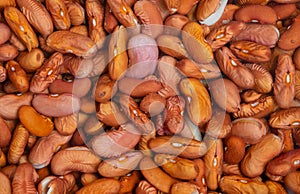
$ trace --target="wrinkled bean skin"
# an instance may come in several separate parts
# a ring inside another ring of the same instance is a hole
[[[222,172],[223,158],[223,144],[221,140],[222,139],[218,139],[210,138],[210,137],[206,139],[206,142],[208,149],[207,153],[204,155],[203,159],[205,166],[205,176],[207,187],[212,190],[215,190],[218,186],[218,184],[220,180]]]
[[[63,0],[45,0],[45,4],[47,9],[51,15],[54,26],[59,30],[66,30],[70,28],[71,24],[70,18],[68,13],[66,5]]]
[[[71,136],[64,136],[60,135],[57,131],[52,131],[48,136],[40,138],[35,144],[32,148],[29,154],[28,158],[30,162],[36,169],[40,169],[48,165],[50,162],[54,154],[60,149],[61,145],[63,145],[68,142],[71,138]]]
[[[4,15],[7,22],[11,29],[22,42],[23,43],[24,43],[28,50],[28,51],[32,51],[30,50],[39,46],[39,43],[37,37],[29,23],[26,18],[17,8],[13,7],[6,7],[4,10]]]
[[[35,185],[36,180],[37,182],[38,176],[38,175],[33,167],[30,163],[23,163],[18,166],[14,174],[14,176],[12,182],[12,188],[13,194],[21,193],[36,194],[37,192]]]
[[[241,64],[241,63],[230,50],[226,47],[222,47],[215,52],[216,54],[216,61],[218,62],[219,66],[223,73],[229,77],[236,85],[244,89],[249,89],[253,88],[255,84],[254,81],[254,77],[250,70]]]
[[[286,54],[282,54],[278,56],[278,60],[277,65],[275,71],[274,93],[274,96],[277,103],[280,108],[286,109],[290,107],[290,105],[294,98],[295,94],[295,67],[290,56]],[[286,99],[283,102],[282,98]]]
[[[106,35],[103,27],[102,26],[104,18],[104,7],[99,1],[91,0],[87,0],[85,6],[88,19],[89,35],[89,36],[96,44],[98,48],[101,48],[104,44],[104,39],[105,35]]]
[[[262,118],[269,114],[273,112],[277,109],[277,106],[273,96],[262,96],[262,97],[254,101],[247,103],[242,103],[240,106],[240,110],[237,112],[232,115],[236,118],[252,117],[257,118]]]
[[[87,58],[96,54],[97,48],[96,50],[95,43],[90,38],[83,35],[68,31],[64,31],[62,30],[60,31],[56,31],[49,35],[47,38],[46,42],[49,47],[55,50],[64,54],[71,53],[77,56]]]
[[[276,128],[298,128],[298,127],[300,124],[299,119],[300,109],[295,107],[295,108],[286,109],[282,110],[279,110],[275,112],[270,115],[269,123],[271,127]]]
[[[299,161],[300,163],[300,151],[299,149],[295,149],[281,154],[280,155],[269,162],[266,169],[267,175],[278,176],[283,177],[287,175],[291,172],[293,172],[300,168]]]
[[[68,93],[65,93],[60,95],[58,94],[49,94],[51,95],[43,94],[38,94],[33,97],[32,102],[33,107],[39,112],[44,115],[51,117],[60,117],[70,115],[79,111],[80,109],[80,99],[72,94]]]
[[[57,52],[53,54],[52,54],[50,58],[48,58],[46,62],[37,70],[32,79],[30,83],[30,91],[36,93],[40,93],[46,89],[49,85],[55,81],[59,74],[60,66],[62,65],[63,61],[63,56],[61,53]]]
[[[260,44],[267,46],[271,48],[275,46],[279,38],[279,31],[275,26],[268,24],[266,24],[262,25],[253,23],[249,23],[248,25],[247,23],[245,29],[234,38],[235,41],[244,40],[252,41],[257,43]]]
[[[137,17],[144,25],[142,28],[142,31],[143,33],[155,38],[160,34],[161,34],[163,29],[160,25],[164,24],[163,23],[163,21],[158,9],[155,5],[155,4],[150,1],[142,0],[144,1],[137,1],[134,5],[134,12]],[[154,25],[152,26],[147,26],[149,25]]]
[[[165,121],[164,125],[171,133],[176,134],[181,132],[184,126],[184,118],[182,114],[184,111],[185,106],[185,102],[183,98],[179,96],[174,96],[167,99],[166,98],[165,115]]]
[[[31,0],[27,1],[21,0],[16,0],[17,3],[20,8],[30,24],[41,34],[45,37],[46,37],[53,32],[54,28],[52,20],[50,15],[45,6],[36,0]]]
[[[97,168],[101,161],[101,160],[88,149],[85,147],[77,146],[69,148],[68,148],[61,151],[54,155],[54,156],[51,161],[51,169],[54,174],[59,175],[65,175],[73,171],[78,171],[86,173],[92,173],[97,172]]]
[[[268,194],[269,191],[267,186],[262,182],[253,180],[245,177],[234,175],[230,176],[225,176],[221,179],[220,184],[221,191],[225,193],[239,194],[240,193],[255,193]]]

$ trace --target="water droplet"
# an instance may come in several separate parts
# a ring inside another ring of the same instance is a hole
[[[236,62],[233,60],[230,61],[233,66],[238,66]]]
[[[11,67],[11,71],[14,72],[15,72],[15,67]]]
[[[94,17],[92,20],[92,25],[95,27],[97,25],[96,20]]]
[[[245,184],[249,182],[246,180],[240,180],[241,183],[245,183]]]
[[[183,145],[183,144],[175,142],[170,144],[174,147],[182,147]]]
[[[258,105],[259,103],[260,102],[255,102],[250,104],[252,108],[253,107],[254,107]]]
[[[25,30],[24,27],[20,25],[20,27],[19,27],[22,32],[26,31]]]
[[[213,162],[213,166],[216,167],[218,163],[217,159],[218,158],[214,157]]]
[[[219,35],[215,38],[218,39],[223,38],[225,36],[223,33]]]
[[[47,74],[49,76],[54,72],[52,71],[54,70],[50,69]]]
[[[64,17],[64,13],[61,9],[60,14],[60,16]]]

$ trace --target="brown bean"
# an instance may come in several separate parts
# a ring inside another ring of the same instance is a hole
[[[134,152],[128,152],[123,154],[118,157],[109,159],[102,162],[98,167],[98,172],[101,176],[108,177],[113,177],[124,176],[129,173],[138,166],[138,165],[140,161],[143,157],[143,155],[142,153],[137,151],[132,151]]]
[[[82,79],[66,80],[60,79],[56,79],[54,82],[49,85],[49,92],[54,94],[71,93],[80,98],[85,96],[89,91],[91,86],[91,80],[88,78],[80,78]]]
[[[59,31],[56,31],[49,35],[46,41],[48,46],[53,49],[64,54],[71,53],[77,56],[80,56],[86,58],[90,57],[95,55],[97,50],[95,46],[95,43],[90,38],[83,35],[68,31],[64,31],[63,30]]]
[[[259,119],[249,117],[247,118],[243,118],[237,119],[232,122],[231,134],[239,137],[242,138],[243,142],[247,144],[255,144],[261,141],[262,138],[267,134],[267,130],[265,124]]]
[[[10,181],[9,179],[4,173],[0,172],[1,187],[0,190],[1,193],[11,194],[12,190]]]
[[[245,5],[245,6],[241,8],[236,11],[234,16],[235,20],[246,22],[250,22],[257,21],[262,24],[275,24],[275,23],[277,20],[277,15],[273,9],[271,7],[263,5]]]
[[[184,122],[184,117],[183,115],[185,107],[185,102],[183,97],[179,96],[173,96],[166,99],[165,113],[164,111],[165,118],[164,127],[169,130],[172,134],[176,134],[180,133],[183,129],[185,121]]]
[[[183,43],[190,56],[197,62],[200,63],[209,63],[211,62],[213,58],[213,54],[211,46],[206,42],[204,40],[204,30],[202,26],[196,22],[189,22],[183,27],[182,40]]]
[[[79,111],[80,109],[80,99],[72,94],[66,93],[60,95],[58,94],[49,94],[51,95],[43,94],[38,94],[33,97],[32,104],[35,109],[42,114],[51,117],[60,117],[70,115]]]
[[[40,115],[32,106],[28,106],[24,105],[26,106],[21,106],[18,111],[19,119],[26,129],[32,134],[39,137],[46,136],[47,136],[53,131],[54,127],[54,125],[50,118],[43,116],[45,115]]]
[[[268,162],[278,155],[282,150],[283,144],[283,140],[281,139],[277,136],[271,133],[272,134],[268,134],[261,139],[261,141],[254,145],[250,147],[241,163],[241,170],[243,174],[244,174],[248,177],[253,177],[251,178],[258,176],[262,174]]]
[[[128,54],[130,61],[129,68],[127,69],[126,76],[128,77],[140,79],[152,74],[153,74],[157,66],[158,52],[157,44],[155,40],[149,36],[144,34],[139,34],[129,39],[128,44]]]
[[[11,132],[8,126],[2,117],[0,117],[0,129],[1,127],[0,134],[0,148],[2,148],[8,146],[11,139]]]
[[[18,110],[21,106],[26,105],[30,105],[31,102],[33,98],[33,94],[31,93],[26,93],[22,94],[8,94],[0,97],[0,103],[2,106],[2,108],[0,110],[0,116],[4,118],[5,119],[17,119],[18,117]]]
[[[37,182],[38,176],[38,175],[33,167],[30,163],[23,163],[18,166],[15,172],[12,182],[12,188],[13,194],[21,193],[36,194],[37,192],[35,185],[36,180]]]
[[[101,161],[98,157],[91,152],[88,148],[81,146],[74,146],[76,147],[67,148],[65,149],[60,151],[54,155],[51,161],[51,169],[54,174],[59,175],[65,175],[73,171],[79,171],[85,173],[93,173],[97,172],[97,168]]]
[[[125,73],[128,67],[128,53],[124,51],[126,51],[126,43],[128,39],[128,34],[126,29],[122,26],[117,26],[114,30],[111,36],[111,38],[109,42],[109,47],[108,52],[110,61],[108,65],[108,71],[110,76],[112,80],[117,80],[124,76]]]
[[[245,29],[234,38],[235,41],[242,40],[252,41],[257,43],[263,45],[267,46],[271,48],[275,46],[279,38],[279,30],[273,25],[267,24],[261,25],[263,24],[255,24],[249,23],[248,25],[247,23]]]
[[[1,38],[0,39],[0,45],[4,44],[6,42],[10,39],[11,35],[11,31],[9,27],[4,23],[0,23]]]
[[[221,47],[223,48],[218,49],[215,53],[216,60],[219,65],[219,66],[223,73],[229,77],[236,85],[244,89],[249,89],[253,88],[255,84],[254,79],[254,77],[251,71],[246,67],[242,65],[242,64],[230,50],[226,47]]]
[[[85,11],[81,4],[79,2],[73,1],[64,1],[67,8],[68,14],[70,18],[70,21],[73,26],[78,26],[85,22]]]
[[[243,64],[250,69],[253,74],[255,79],[255,83],[254,90],[261,93],[268,93],[272,90],[273,82],[273,78],[270,72],[259,64],[255,64],[251,63],[253,64]]]
[[[254,101],[246,103],[242,103],[240,106],[240,110],[237,112],[233,113],[234,118],[247,117],[262,118],[273,112],[277,109],[277,106],[273,96],[263,96],[258,99]]]
[[[171,35],[167,35],[163,34],[163,35],[158,36],[156,40],[160,50],[166,54],[179,59],[187,58],[188,56],[188,54],[180,38],[176,36]]]
[[[54,120],[54,124],[57,131],[62,135],[70,135],[74,133],[77,127],[78,116],[79,115],[75,113],[75,114],[70,115],[62,117],[55,117]]]
[[[213,64],[214,63],[202,64],[196,63],[193,61],[189,59],[183,59],[176,63],[176,68],[178,68],[179,72],[183,74],[184,76],[189,77],[200,79],[211,79],[219,77],[221,73],[220,70],[217,65]]]
[[[99,104],[97,108],[97,118],[102,122],[107,125],[115,127],[120,126],[118,125],[123,124],[129,119],[120,111],[120,107],[113,101],[107,101],[109,102],[101,103]]]
[[[225,138],[231,131],[231,127],[232,127],[230,115],[223,110],[219,108],[213,108],[212,116],[211,118],[206,125],[204,129],[200,130],[208,135],[213,137],[216,138]]]
[[[29,52],[24,52],[20,53],[20,54],[17,58],[17,60],[22,68],[28,73],[34,72],[35,71],[42,66],[42,65],[44,61],[44,54],[41,49],[36,48],[34,49],[33,49]]]
[[[42,3],[41,3],[36,0],[27,0],[29,1],[21,0],[16,0],[17,3],[22,12],[25,16],[30,24],[44,37],[46,37],[52,33],[54,29],[52,20],[50,15],[48,11]]]
[[[173,177],[176,178],[184,180],[188,180],[195,179],[198,175],[198,170],[193,161],[188,159],[181,158],[174,155],[166,154],[157,154],[154,156],[154,160],[157,165],[161,166],[164,171]]]
[[[210,44],[213,50],[214,51],[219,48],[220,48],[229,42],[236,36],[244,30],[246,26],[244,22],[236,21],[232,21],[227,24],[222,25],[219,27],[214,28],[206,37],[207,42]]]
[[[281,154],[277,157],[270,161],[266,167],[266,173],[269,177],[269,175],[279,177],[277,176],[283,177],[287,175],[292,172],[296,171],[299,167],[300,169],[300,149],[295,149]]]
[[[116,18],[111,11],[111,9],[108,3],[106,1],[105,14],[104,19],[104,23],[103,25],[105,30],[110,33],[113,32],[114,29],[118,26],[118,22]]]
[[[123,94],[122,93],[119,97],[119,102],[124,114],[132,121],[143,134],[148,134],[154,131],[155,131],[154,123],[152,121],[145,113],[140,110],[138,105],[136,101],[131,97]]]
[[[11,81],[13,86],[15,87],[18,92],[22,92],[23,93],[28,91],[29,87],[29,83],[28,79],[26,75],[26,73],[22,67],[15,61],[8,61],[6,65],[7,75],[10,80]]]
[[[90,143],[93,150],[98,156],[103,157],[117,157],[124,153],[128,152],[129,151],[135,147],[138,143],[141,137],[141,136],[137,131],[137,130],[133,124],[128,123],[123,125],[117,130],[112,130],[93,137]],[[109,147],[111,149],[106,149]]]
[[[78,194],[88,194],[92,193],[96,191],[99,194],[104,194],[108,192],[108,191],[111,193],[119,193],[119,192],[121,185],[119,181],[111,178],[101,178],[97,180],[96,180],[85,186],[76,192]]]
[[[298,116],[300,113],[300,108],[289,108],[291,109],[287,109],[279,110],[275,112],[270,115],[269,123],[271,127],[276,128],[281,128],[285,129],[292,128],[298,128],[299,124],[300,126],[299,116]]]
[[[287,19],[288,17],[296,11],[296,4],[292,3],[286,3],[284,4],[280,4],[273,6],[272,5],[272,9],[276,12],[278,19],[279,20]]]
[[[300,48],[297,48],[294,53],[293,56],[293,63],[295,64],[295,68],[298,70],[300,70]]]
[[[198,80],[194,78],[184,78],[186,79],[182,79],[179,85],[180,89],[184,96],[186,100],[186,102],[187,112],[189,117],[194,124],[198,126],[202,126],[210,120],[212,114],[212,110],[210,97],[207,90],[203,84]],[[207,108],[202,108],[202,107],[206,107]]]
[[[206,153],[207,149],[207,148],[204,142],[195,140],[193,139],[176,136],[170,137],[172,136],[160,136],[158,137],[150,140],[148,144],[149,144],[149,146],[154,152],[167,154],[178,155],[184,158],[188,158],[192,159],[197,158],[202,156]]]
[[[19,53],[16,47],[13,45],[6,43],[8,44],[4,44],[0,45],[0,61],[8,61],[14,59]]]
[[[221,178],[220,185],[221,191],[225,193],[229,193],[236,194],[246,192],[255,193],[268,194],[269,191],[267,186],[262,182],[261,181],[257,181],[241,176],[233,175],[231,176],[225,176]]]
[[[50,14],[52,18],[53,23],[57,30],[67,30],[70,28],[71,24],[70,18],[68,12],[66,5],[63,0],[45,0],[45,3],[46,7]]]
[[[218,105],[220,107],[230,113],[231,112],[237,112],[240,108],[240,104],[241,100],[238,87],[231,81],[228,79],[223,78],[225,79],[220,78],[222,79],[216,79],[211,82],[210,83],[210,91],[214,99]],[[220,92],[223,91],[225,92]]]
[[[207,144],[208,149],[207,153],[204,155],[203,159],[205,167],[205,178],[207,186],[210,190],[214,190],[217,189],[221,176],[222,172],[223,160],[223,144],[221,139],[217,139],[209,137],[205,140],[206,146]]]
[[[103,46],[105,42],[105,38],[106,34],[102,24],[103,24],[104,18],[104,14],[105,14],[104,10],[104,6],[98,1],[94,0],[90,0],[85,2],[85,9],[88,20],[89,33],[89,37],[94,41],[99,49]]]
[[[290,173],[284,178],[284,182],[288,189],[290,189],[292,192],[299,193],[300,191],[299,187],[300,183],[300,172],[299,171]]]
[[[30,151],[29,158],[28,158],[30,162],[34,167],[34,168],[39,169],[46,167],[50,162],[54,154],[59,150],[61,146],[67,143],[71,138],[71,136],[66,136],[60,135],[57,131],[53,131],[47,136],[43,137],[39,139],[31,149]]]
[[[141,173],[139,171],[135,170],[130,173],[129,173],[124,176],[120,177],[119,182],[120,180],[121,186],[121,188],[119,192],[120,194],[124,194],[129,192],[133,192],[136,186],[139,182],[141,178]]]
[[[143,175],[148,181],[158,189],[164,192],[169,193],[172,185],[175,183],[179,182],[178,180],[171,177],[159,168],[151,158],[146,156],[146,157],[143,158],[140,163],[140,168]]]
[[[141,1],[137,1],[134,5],[134,12],[137,17],[137,18],[146,26],[142,27],[142,33],[146,34],[154,38],[156,38],[158,35],[162,33],[163,29],[161,25],[163,24],[163,22],[161,14],[160,14],[158,9],[155,5],[155,4],[150,1],[143,0]]]
[[[281,49],[288,50],[292,50],[300,46],[300,39],[299,41],[296,37],[296,35],[300,26],[300,16],[297,16],[297,17],[293,19],[293,23],[292,24],[280,37],[278,41],[278,45]]]
[[[8,158],[8,162],[12,164],[17,164],[25,150],[27,142],[29,137],[29,133],[27,129],[21,124],[19,124],[15,129],[13,135],[12,140],[10,144],[8,153],[7,158]]]
[[[165,98],[156,93],[149,93],[148,95],[144,97],[142,101],[140,103],[140,110],[141,110],[148,114],[152,117],[155,116],[159,114],[164,110],[166,102]]]

